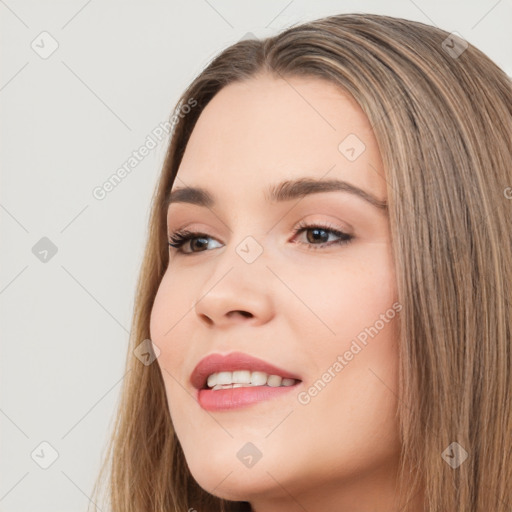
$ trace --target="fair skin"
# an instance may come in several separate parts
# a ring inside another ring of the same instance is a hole
[[[353,194],[341,191],[315,193],[281,202],[268,202],[263,193],[269,185],[304,177],[343,180],[386,202],[386,183],[377,144],[366,116],[351,97],[325,80],[300,78],[279,79],[264,74],[247,81],[226,86],[213,99],[198,118],[172,187],[197,186],[207,189],[217,201],[211,207],[175,202],[168,209],[168,234],[182,228],[208,234],[184,244],[185,255],[170,247],[168,266],[157,293],[150,321],[151,339],[161,352],[157,360],[162,370],[172,421],[193,477],[206,491],[228,500],[249,501],[254,512],[303,511],[391,512],[399,509],[395,491],[399,444],[397,417],[398,367],[397,302],[388,213]],[[206,411],[196,402],[196,392],[189,380],[192,370],[204,356],[214,353],[226,354],[241,351],[300,375],[302,381],[291,391],[269,400],[226,411]],[[377,331],[340,372],[332,369],[338,357],[346,353],[357,336],[374,325]],[[235,250],[248,235],[254,238],[264,251],[249,265]],[[301,222],[328,226],[354,236],[347,245],[334,244],[341,238],[329,231],[306,230],[294,235],[294,228]],[[337,147],[351,133],[365,144],[365,150],[352,162]],[[236,453],[249,441],[263,453],[261,459],[250,468],[241,463]],[[307,393],[330,367],[332,376],[320,392]],[[388,312],[386,322],[378,322]]]

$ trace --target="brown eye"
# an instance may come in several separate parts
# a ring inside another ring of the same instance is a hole
[[[190,254],[205,251],[201,250],[208,246],[208,239],[215,240],[208,235],[203,233],[196,233],[185,230],[178,231],[169,236],[169,246],[174,248],[178,252],[184,254]],[[189,242],[192,250],[183,251],[183,247]],[[193,250],[197,248],[198,250]]]
[[[331,228],[330,226],[312,225],[300,224],[295,230],[296,235],[303,233],[305,230],[307,233],[306,238],[308,242],[297,242],[306,245],[308,249],[316,249],[334,245],[341,245],[349,243],[354,237],[354,236],[339,230]],[[329,236],[333,235],[340,239],[329,242]]]

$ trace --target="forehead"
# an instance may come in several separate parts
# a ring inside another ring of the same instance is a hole
[[[385,200],[386,190],[380,155],[369,121],[355,100],[347,93],[328,81],[316,78],[275,78],[269,75],[261,75],[246,81],[230,84],[219,91],[202,112],[188,142],[173,188],[187,185],[204,187],[221,196],[237,194],[254,195],[265,189],[270,184],[299,177],[343,179]]]

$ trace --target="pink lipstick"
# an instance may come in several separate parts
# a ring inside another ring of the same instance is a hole
[[[202,359],[194,369],[190,378],[190,382],[197,390],[197,400],[203,409],[211,411],[217,411],[238,408],[276,398],[287,393],[296,388],[301,381],[300,377],[293,373],[278,367],[265,361],[240,352],[234,352],[227,355],[212,354]]]

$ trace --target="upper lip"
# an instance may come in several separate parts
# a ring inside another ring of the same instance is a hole
[[[240,352],[233,352],[226,355],[215,353],[204,357],[195,367],[190,377],[191,384],[197,389],[202,389],[206,387],[207,379],[209,375],[223,371],[249,370],[250,371],[261,371],[271,375],[277,375],[286,378],[301,380],[298,376],[286,370],[282,369],[263,360]]]

